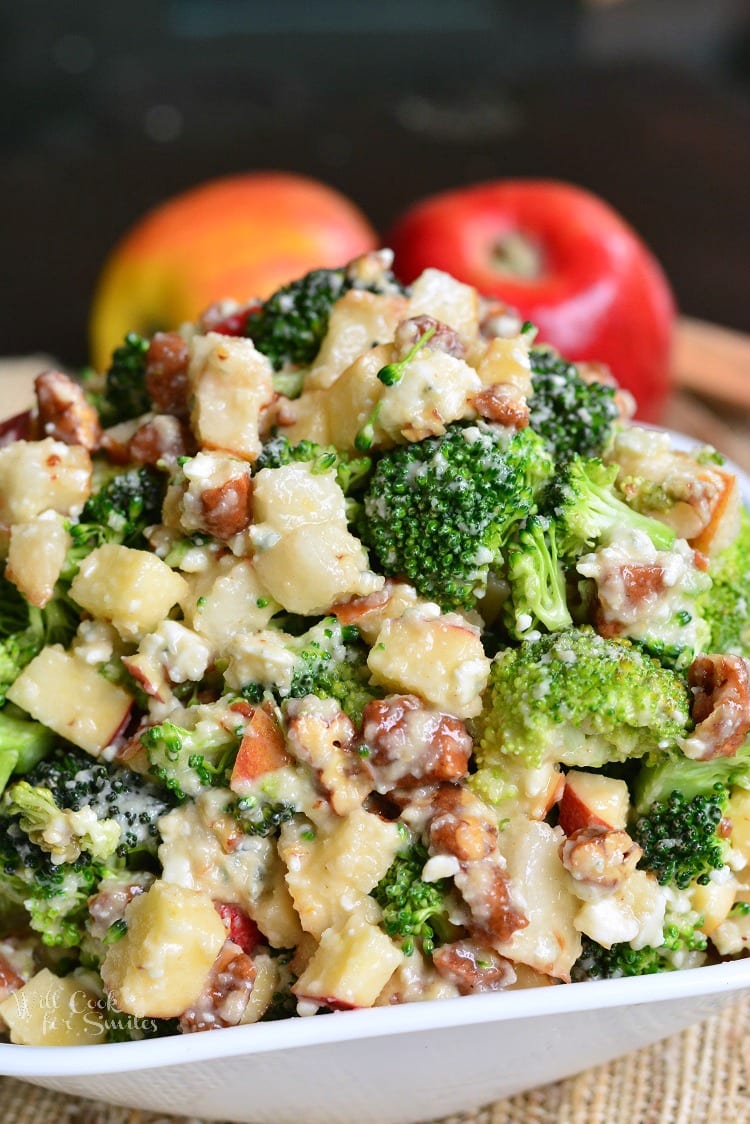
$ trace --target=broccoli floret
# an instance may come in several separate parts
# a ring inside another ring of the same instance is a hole
[[[316,474],[335,470],[337,481],[346,496],[363,485],[372,468],[371,458],[366,456],[354,457],[331,446],[324,446],[305,440],[293,446],[285,436],[276,436],[265,444],[255,464],[256,473],[265,468],[277,468],[287,464],[298,462],[310,462],[314,464],[313,472]]]
[[[628,529],[643,531],[658,550],[669,550],[675,540],[675,531],[658,521],[634,511],[617,496],[614,486],[618,470],[617,465],[605,466],[599,459],[585,459],[576,455],[566,465],[550,486],[540,507],[553,518],[556,524],[558,550],[563,557],[573,559],[590,549],[604,537],[616,530]]]
[[[88,755],[74,749],[61,747],[38,765],[28,776],[29,783],[48,789],[59,807],[76,812],[89,807],[100,820],[112,821],[119,825],[120,831],[116,853],[123,856],[139,852],[155,853],[159,842],[157,820],[173,807],[173,802],[161,788],[149,782],[147,778],[126,768],[92,760]]]
[[[638,817],[633,825],[632,836],[644,851],[639,864],[642,868],[652,872],[662,885],[674,885],[679,889],[685,889],[693,883],[708,884],[711,871],[721,869],[725,864],[727,844],[717,833],[727,804],[729,793],[723,785],[716,783],[710,795],[698,794],[689,799],[676,789],[666,799],[652,804],[646,813]]]
[[[360,639],[358,630],[353,626],[343,626],[334,618],[327,618],[300,637],[295,645],[297,658],[289,690],[284,697],[299,698],[312,694],[322,698],[334,698],[356,726],[361,723],[363,709],[372,699],[381,696],[381,692],[369,683],[370,674],[367,664],[367,649]]]
[[[544,438],[548,449],[556,462],[563,463],[575,454],[585,457],[599,457],[609,443],[618,413],[614,388],[596,382],[586,383],[579,375],[576,367],[550,349],[534,348],[530,354],[532,377],[532,395],[529,400],[530,426]]]
[[[315,270],[278,290],[259,307],[252,309],[247,318],[244,334],[251,337],[257,349],[267,356],[276,372],[290,366],[309,366],[316,357],[327,331],[331,310],[335,302],[350,289],[356,288],[374,292],[391,292],[402,291],[390,272],[384,271],[378,276],[366,276],[356,270],[356,261],[348,267]],[[281,393],[298,393],[302,386],[301,379],[291,386],[280,384],[275,387]]]
[[[690,723],[690,694],[683,680],[627,641],[606,639],[587,627],[553,633],[500,652],[493,663],[482,713],[477,721],[479,767],[502,767],[503,755],[518,755],[533,769],[550,760],[578,767],[595,767],[678,745],[678,739],[687,735]]]
[[[711,631],[710,650],[750,657],[750,514],[743,508],[739,534],[734,543],[711,560],[710,570],[713,586],[699,598],[698,607]]]
[[[144,530],[149,526],[160,521],[165,489],[164,478],[154,470],[146,466],[121,473],[111,478],[87,500],[78,522],[70,527],[71,547],[68,553],[65,576],[72,577],[82,559],[96,548],[106,543],[113,543],[135,548],[145,548]]]
[[[567,606],[565,573],[558,559],[555,527],[545,516],[534,515],[528,518],[508,550],[507,572],[511,588],[512,621],[510,630],[518,639],[540,624],[551,632],[571,626],[573,622]]]
[[[168,720],[145,730],[140,736],[140,741],[146,751],[150,764],[149,774],[159,781],[179,800],[197,796],[204,786],[222,786],[227,779],[239,745],[239,735],[230,733],[217,724],[206,724],[203,728],[187,729]]]
[[[74,634],[79,622],[79,611],[68,597],[64,583],[58,582],[52,598],[43,609],[28,604],[12,583],[3,576],[0,580],[0,707],[4,702],[7,691],[23,669],[39,652],[44,646],[58,643],[67,646]]]
[[[105,866],[84,852],[74,863],[53,863],[47,853],[30,841],[19,825],[17,818],[6,814],[0,820],[0,906],[22,907],[32,929],[39,933],[44,944],[71,948],[79,945],[85,934],[88,898],[95,893],[101,879],[113,871],[120,860],[110,859]]]
[[[139,416],[149,411],[152,407],[145,380],[146,360],[149,342],[134,332],[129,332],[122,343],[113,353],[111,364],[105,376],[103,395],[98,398],[97,405],[103,423],[108,426]]]
[[[704,960],[699,954],[705,951],[707,944],[706,938],[699,928],[703,920],[693,912],[685,916],[667,914],[664,930],[664,943],[656,949],[649,946],[634,950],[629,943],[616,943],[608,950],[584,934],[582,941],[582,953],[572,968],[571,979],[576,982],[653,974],[685,967],[692,960],[696,966]]]
[[[263,790],[267,787],[261,784],[257,794],[243,796],[230,803],[227,809],[246,834],[265,837],[276,833],[282,824],[291,819],[299,810],[294,804],[286,800],[274,799],[272,792]]]
[[[417,944],[427,954],[431,954],[434,947],[450,937],[452,927],[448,918],[450,908],[446,900],[450,885],[447,878],[428,883],[422,880],[421,875],[428,858],[427,850],[421,844],[415,843],[397,855],[387,872],[371,893],[382,909],[381,925],[388,936],[401,940],[402,951],[408,956],[412,954]]]
[[[120,840],[121,830],[119,824],[111,819],[99,820],[93,810],[85,808],[77,812],[57,805],[50,789],[32,785],[27,781],[19,781],[10,788],[4,798],[9,814],[18,816],[18,824],[32,842],[50,854],[54,863],[73,862],[84,852],[90,854],[93,860],[104,861],[114,854]]]
[[[673,791],[679,791],[686,801],[690,801],[697,795],[710,797],[716,786],[750,788],[750,740],[732,756],[721,756],[705,761],[692,760],[679,751],[661,754],[645,763],[639,771],[631,787],[634,811],[638,816],[645,815],[651,807],[667,800]]]
[[[453,425],[443,435],[387,451],[380,457],[365,494],[358,529],[363,542],[374,551],[385,574],[406,576],[423,595],[437,601],[443,609],[472,608],[485,592],[490,568],[499,564],[502,549],[517,524],[533,511],[537,491],[552,469],[540,438],[527,428],[509,438],[505,431]]]

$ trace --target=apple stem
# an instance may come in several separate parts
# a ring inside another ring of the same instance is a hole
[[[497,241],[492,250],[492,263],[497,270],[510,276],[526,280],[536,280],[541,276],[543,263],[541,250],[537,243],[526,235],[518,231],[510,231]]]

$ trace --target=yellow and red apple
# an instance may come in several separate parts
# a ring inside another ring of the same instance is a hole
[[[214,301],[232,297],[242,302],[269,295],[276,289],[314,268],[335,267],[377,246],[377,236],[362,213],[343,195],[316,180],[281,172],[255,172],[214,180],[167,200],[146,215],[118,243],[104,265],[94,296],[90,328],[92,361],[99,370],[107,367],[112,351],[130,330],[148,336],[157,330],[174,328],[186,320],[195,319]]]

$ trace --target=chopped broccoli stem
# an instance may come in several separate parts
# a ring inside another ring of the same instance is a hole
[[[571,626],[573,622],[567,606],[565,575],[557,555],[555,526],[544,516],[531,516],[522,527],[516,539],[508,548],[508,577],[511,587],[512,622],[511,630],[518,639],[540,624],[551,632]]]
[[[99,820],[91,809],[81,812],[58,806],[50,789],[32,785],[27,781],[19,781],[9,789],[5,798],[9,814],[18,816],[19,825],[32,842],[50,854],[54,863],[75,861],[84,852],[90,854],[92,859],[102,861],[112,857],[120,841],[121,831],[119,824],[111,819]]]
[[[696,761],[688,758],[679,750],[669,753],[660,754],[646,761],[639,771],[632,785],[633,804],[636,815],[645,815],[652,806],[665,801],[677,789],[688,802],[698,795],[711,797],[717,784],[729,789],[735,786],[750,788],[750,741],[731,756],[720,756],[708,761]]]

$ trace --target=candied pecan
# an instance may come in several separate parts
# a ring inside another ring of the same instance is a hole
[[[590,826],[576,830],[561,844],[560,855],[564,866],[576,880],[604,889],[613,890],[629,877],[642,855],[642,850],[625,831],[599,826]]]
[[[433,952],[433,964],[440,975],[455,985],[462,995],[502,990],[515,982],[516,974],[511,962],[497,954],[493,949],[480,947],[471,940],[466,939],[440,946]]]
[[[428,315],[420,315],[399,322],[395,334],[394,341],[399,358],[403,359],[416,344],[432,329],[434,333],[425,344],[426,348],[458,358],[464,358],[467,350],[455,330],[446,324]]]
[[[240,1021],[248,1003],[255,979],[256,969],[252,959],[230,940],[227,940],[219,953],[203,990],[197,1001],[183,1012],[179,1021],[180,1030],[183,1034],[237,1025]]]
[[[415,695],[391,695],[385,699],[370,701],[363,710],[362,739],[371,752],[365,763],[370,771],[377,791],[384,793],[396,787],[412,787],[419,784],[461,780],[467,773],[473,742],[463,721],[427,706]]]
[[[513,384],[497,384],[481,390],[473,399],[473,405],[480,416],[494,422],[519,429],[529,426],[529,408],[525,396]]]
[[[498,834],[497,827],[484,813],[484,807],[470,792],[455,785],[443,784],[436,791],[433,802],[434,813],[430,825],[430,846],[434,853],[445,852],[453,855],[461,862],[475,861],[486,857],[496,851]]]
[[[468,926],[473,935],[481,937],[494,945],[501,945],[508,941],[515,931],[528,926],[528,919],[514,904],[511,897],[509,882],[502,859],[497,853],[485,859],[461,864],[461,869],[454,877],[454,882],[471,913],[471,922]]]
[[[309,765],[316,771],[321,788],[325,791],[333,812],[342,816],[362,805],[371,788],[369,777],[356,750],[356,729],[335,699],[321,699],[311,695],[301,699],[291,699],[287,706],[287,749],[296,759]]]
[[[51,437],[70,445],[81,445],[90,452],[98,448],[101,435],[101,429],[96,409],[87,402],[82,388],[64,373],[52,369],[39,374],[35,380],[35,388],[38,406],[39,427],[43,435]]]
[[[176,417],[164,414],[155,417],[138,427],[128,444],[129,459],[135,463],[155,465],[164,460],[173,461],[186,454],[188,450],[184,428]]]
[[[151,339],[146,358],[145,380],[148,393],[158,412],[184,417],[188,412],[189,384],[188,379],[189,349],[185,340],[176,332],[157,332]]]
[[[233,478],[218,486],[205,489],[201,494],[202,520],[205,530],[215,538],[225,541],[247,528],[252,520],[252,480],[248,475],[244,474]]]
[[[748,674],[748,661],[737,655],[701,655],[693,662],[688,671],[688,683],[693,692],[692,717],[696,724],[694,732],[681,743],[683,751],[688,757],[698,760],[709,760],[718,756],[732,756],[744,742],[750,727],[750,678]]]
[[[108,888],[99,892],[88,899],[88,911],[92,920],[91,932],[94,937],[104,938],[112,924],[123,919],[127,905],[138,896],[147,891],[153,878],[149,875],[134,875],[133,881],[126,884]]]

